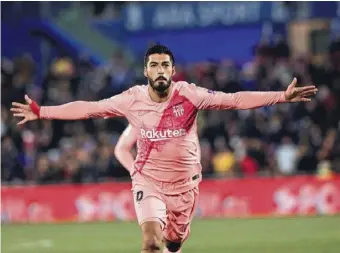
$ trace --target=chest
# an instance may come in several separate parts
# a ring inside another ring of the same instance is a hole
[[[195,119],[197,114],[197,110],[195,106],[188,100],[183,98],[178,99],[174,100],[167,104],[149,104],[142,101],[134,104],[130,109],[128,119],[130,123],[136,128],[145,129],[156,129],[160,130],[175,129],[187,129],[191,127]]]

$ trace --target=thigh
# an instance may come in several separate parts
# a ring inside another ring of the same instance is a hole
[[[134,185],[133,190],[134,204],[138,222],[140,226],[141,225],[146,222],[151,221],[155,221],[160,223],[161,229],[164,229],[167,221],[166,208],[165,202],[163,200],[161,195],[157,192],[149,188],[142,185]]]
[[[166,196],[166,201],[168,213],[167,225],[165,229],[163,234],[165,238],[169,241],[174,242],[184,242],[190,234],[190,225],[195,213],[196,208],[198,203],[198,187],[191,190],[182,194],[171,196]]]

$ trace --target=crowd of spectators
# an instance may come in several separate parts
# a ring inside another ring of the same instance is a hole
[[[273,90],[285,90],[295,76],[300,84],[315,84],[319,89],[317,96],[310,103],[284,104],[254,110],[234,111],[201,111],[198,118],[202,155],[203,172],[205,176],[232,177],[267,176],[340,172],[340,41],[331,44],[328,60],[320,66],[313,64],[311,58],[307,56],[292,57],[288,46],[282,40],[273,46],[263,43],[254,48],[254,56],[252,61],[240,66],[231,60],[223,59],[218,62],[203,62],[187,65],[176,64],[177,73],[173,80],[185,80],[207,88],[228,92],[236,92],[246,90],[268,91]],[[28,54],[14,59],[2,59],[1,64],[1,164],[2,182],[17,184],[26,182],[47,183],[72,182],[76,183],[97,181],[109,179],[128,179],[129,175],[116,159],[113,153],[116,142],[127,124],[127,120],[119,118],[78,121],[39,121],[31,122],[22,127],[16,126],[17,120],[11,116],[9,109],[13,101],[23,102],[24,95],[28,94],[43,105],[55,105],[77,100],[97,100],[109,97],[137,84],[145,83],[141,64],[129,65],[122,54],[117,54],[104,66],[95,67],[84,57],[74,61],[64,56],[54,60],[42,82],[37,82],[35,75],[35,62]]]

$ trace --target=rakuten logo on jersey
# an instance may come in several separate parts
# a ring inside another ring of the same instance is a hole
[[[153,129],[151,130],[147,130],[141,129],[141,138],[146,138],[151,140],[152,141],[159,141],[174,138],[180,137],[186,135],[186,130],[184,129],[180,129],[172,130],[174,129],[160,130]]]

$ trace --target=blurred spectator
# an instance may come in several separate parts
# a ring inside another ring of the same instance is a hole
[[[46,154],[41,154],[37,160],[36,166],[37,174],[35,177],[36,177],[37,182],[43,184],[48,183],[52,183],[54,180],[54,170],[52,167]]]
[[[25,180],[26,178],[23,167],[22,166],[19,162],[20,155],[19,151],[15,146],[12,140],[9,136],[5,136],[7,137],[2,138],[1,149],[1,166],[2,180],[5,181],[16,181]]]
[[[216,152],[213,156],[212,160],[214,168],[214,171],[217,176],[232,176],[233,174],[233,168],[235,165],[235,158],[233,153],[226,145],[224,137],[220,137],[216,139],[215,140],[215,148]]]
[[[212,149],[210,143],[206,140],[202,140],[201,143],[201,157],[202,173],[203,175],[208,176],[212,174],[213,173],[212,160]]]
[[[272,44],[262,40],[254,49],[254,59],[240,67],[233,60],[225,59],[188,64],[178,64],[175,80],[185,80],[206,88],[220,90],[226,92],[236,92],[244,90],[284,90],[295,75],[300,83],[310,83],[318,86],[320,92],[311,103],[285,104],[253,110],[233,111],[201,111],[198,116],[198,133],[201,140],[201,162],[204,176],[224,176],[291,175],[303,173],[328,175],[335,172],[340,174],[340,41],[335,41],[330,45],[329,60],[322,66],[313,64],[309,56],[302,55],[292,58],[289,47],[282,37],[278,37]],[[75,100],[97,100],[114,95],[136,84],[146,83],[142,71],[143,66],[136,63],[129,65],[123,52],[112,55],[110,62],[96,68],[92,65],[86,55],[81,55],[79,59],[71,59],[65,56],[57,58],[52,62],[42,83],[35,83],[35,62],[27,55],[13,59],[2,59],[1,70],[2,91],[1,122],[1,136],[2,152],[1,157],[2,181],[14,183],[34,180],[39,183],[55,183],[69,181],[77,183],[129,177],[128,173],[113,156],[114,146],[127,123],[124,119],[114,118],[109,120],[97,119],[82,121],[42,121],[32,122],[19,129],[9,113],[11,101],[23,101],[24,94],[28,93],[44,105],[52,105],[66,103]]]
[[[247,153],[245,157],[241,160],[240,165],[241,171],[243,176],[246,177],[256,176],[258,171],[259,171],[259,166],[256,160]]]
[[[282,143],[278,148],[276,152],[276,157],[278,169],[281,174],[286,175],[290,175],[294,174],[296,168],[295,168],[298,152],[298,150],[296,146],[289,137],[288,138],[287,136],[282,139]]]

